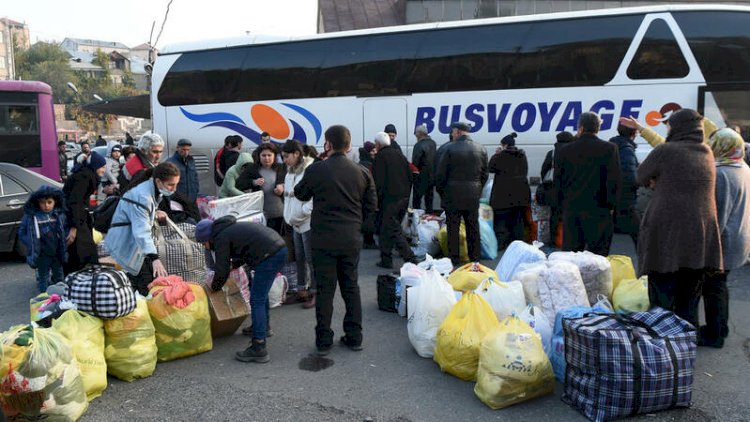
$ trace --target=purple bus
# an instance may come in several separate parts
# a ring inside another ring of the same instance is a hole
[[[0,81],[0,152],[0,161],[13,163],[31,170],[55,180],[59,180],[59,164],[57,152],[57,137],[51,87],[43,82],[33,81],[14,81]]]

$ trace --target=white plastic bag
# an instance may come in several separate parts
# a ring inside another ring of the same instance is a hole
[[[434,259],[431,254],[427,254],[426,259],[422,262],[418,264],[419,267],[426,270],[434,269],[440,273],[441,275],[446,276],[453,271],[453,266],[451,260],[448,258]]]
[[[417,226],[418,242],[417,246],[412,248],[414,252],[417,256],[431,255],[435,255],[441,250],[437,239],[437,235],[440,229],[440,225],[437,221],[431,220],[429,221],[421,221]]]
[[[577,266],[569,262],[563,261],[547,262],[547,269],[541,272],[539,277],[538,284],[540,303],[540,307],[548,320],[553,321],[558,311],[574,306],[590,306],[586,291]]]
[[[422,280],[426,275],[427,271],[417,265],[410,263],[405,263],[400,270],[400,282],[401,296],[397,310],[399,315],[404,317],[407,316],[407,308],[411,293],[411,288],[420,284]]]
[[[529,304],[519,316],[520,320],[521,319],[531,326],[541,336],[544,352],[549,356],[551,351],[552,333],[552,325],[540,308]]]
[[[549,261],[566,261],[575,264],[579,269],[580,274],[588,296],[589,302],[593,303],[597,302],[599,294],[609,299],[612,297],[613,282],[612,281],[612,270],[611,265],[607,258],[587,251],[581,252],[554,252],[549,257]]]
[[[517,272],[512,276],[512,280],[518,280],[522,285],[526,301],[526,302],[535,306],[540,306],[539,291],[538,284],[541,272],[546,270],[547,268],[546,262],[540,260],[540,262],[521,264],[518,268]]]
[[[526,306],[526,302],[524,296],[523,287],[519,281],[505,282],[499,282],[492,279],[488,279],[481,283],[475,291],[475,293],[483,297],[491,306],[499,321],[501,321],[510,316],[520,314]]]
[[[429,270],[418,286],[409,289],[409,302],[407,330],[410,342],[419,356],[426,358],[430,358],[434,356],[435,340],[438,329],[456,302],[452,288],[442,276],[435,270]]]
[[[531,245],[519,240],[515,240],[507,248],[497,266],[496,271],[501,281],[507,281],[512,280],[512,277],[519,265],[526,263],[532,263],[546,260],[546,255],[539,249],[544,245],[538,241]]]
[[[288,282],[286,277],[280,274],[278,274],[274,280],[268,295],[269,305],[270,308],[274,308],[282,305],[287,293],[288,287]]]

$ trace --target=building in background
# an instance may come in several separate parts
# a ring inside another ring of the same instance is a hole
[[[10,19],[8,17],[0,18],[0,80],[15,79],[15,48],[25,49],[29,48],[29,29],[27,25]]]
[[[132,49],[121,43],[117,42],[72,38],[65,38],[60,45],[71,57],[70,65],[72,70],[83,73],[91,77],[96,77],[103,73],[104,69],[99,65],[94,63],[97,50],[108,55],[110,76],[114,84],[122,84],[124,75],[128,73],[132,76],[136,90],[148,90],[147,75],[145,67],[148,62],[148,44],[142,44]]]

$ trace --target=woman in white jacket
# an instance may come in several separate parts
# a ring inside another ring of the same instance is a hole
[[[293,228],[293,239],[297,269],[297,284],[298,298],[304,302],[302,306],[307,309],[315,307],[315,281],[313,274],[310,225],[313,206],[312,200],[303,202],[294,197],[294,187],[303,178],[306,168],[315,161],[310,157],[305,157],[301,143],[295,140],[288,140],[281,148],[284,163],[287,167],[287,172],[284,181],[284,203],[283,216],[286,223]],[[309,288],[308,285],[308,274],[309,276]]]

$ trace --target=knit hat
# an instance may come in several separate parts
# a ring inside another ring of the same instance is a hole
[[[512,134],[507,135],[501,139],[500,143],[503,145],[508,146],[515,146],[515,138],[517,137],[517,133],[515,132],[510,133]]]
[[[191,140],[183,138],[181,140],[180,138],[177,144],[178,147],[185,146],[192,146]]]
[[[397,134],[397,131],[395,125],[391,124],[387,124],[384,129],[383,132],[388,133],[392,133]]]
[[[106,159],[96,152],[92,151],[86,163],[87,166],[93,170],[96,170],[102,167],[106,166]]]
[[[120,144],[117,144],[113,146],[110,152],[110,153],[113,152],[117,151],[118,152],[122,152],[122,148]]]
[[[213,221],[208,219],[201,219],[197,224],[195,230],[195,238],[197,243],[203,243],[209,241],[211,236],[212,231]]]
[[[698,142],[703,142],[703,130],[702,123],[703,117],[694,110],[685,108],[672,113],[668,121],[670,129],[665,142],[683,141]]]
[[[471,127],[468,123],[464,122],[455,122],[451,124],[451,128],[453,128],[458,129],[458,130],[467,132],[471,131]]]
[[[375,144],[374,143],[370,141],[367,141],[365,142],[363,147],[365,151],[369,153],[375,148]]]

